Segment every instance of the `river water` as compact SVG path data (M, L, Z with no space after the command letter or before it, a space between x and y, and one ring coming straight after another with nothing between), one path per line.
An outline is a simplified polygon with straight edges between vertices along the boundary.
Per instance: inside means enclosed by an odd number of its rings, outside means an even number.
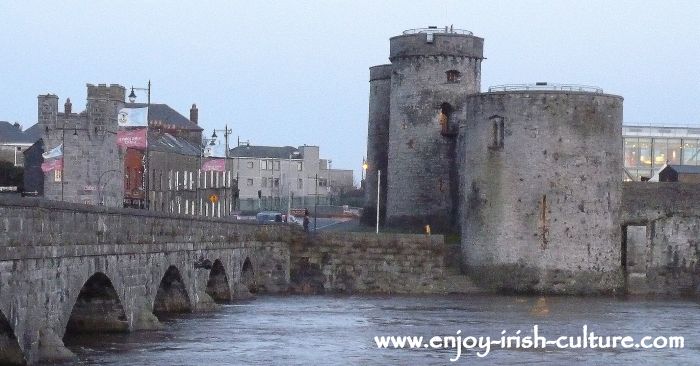
M629 300L609 298L487 296L396 296L388 297L366 296L335 297L327 296L262 296L250 302L224 305L216 311L179 316L166 320L164 330L117 335L105 335L81 337L67 340L66 344L81 358L77 365L384 365L465 365L469 364L532 365L700 365L700 304L691 301ZM462 355L455 363L449 360L457 355L457 349L377 349L374 336L424 336L426 344L431 336L459 336L490 336L496 341L505 329L510 337L519 329L522 336L531 335L534 324L539 326L539 334L551 338L580 335L584 324L597 335L632 336L637 342L644 336L684 336L684 349L643 350L639 349L554 349L552 345L544 349L502 349L494 346L486 357L478 358L475 351L463 350Z

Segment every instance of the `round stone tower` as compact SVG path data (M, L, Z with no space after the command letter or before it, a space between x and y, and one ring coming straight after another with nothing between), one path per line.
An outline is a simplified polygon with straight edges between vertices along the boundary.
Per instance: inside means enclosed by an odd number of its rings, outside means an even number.
M386 178L388 160L389 129L390 113L389 108L390 102L392 64L374 66L370 68L370 91L367 148L367 166L365 182L365 194L366 208L375 213L377 196L377 172L381 171ZM380 193L380 211L383 218L386 208L386 179L382 179Z
M506 86L490 88L489 92L467 97L464 151L462 245L465 262L474 279L488 287L505 291L583 294L613 292L622 287L620 209L622 177L622 129L623 97L605 94L597 88L539 83L535 86Z
M459 185L458 168L459 160L456 156L456 141L460 125L465 119L464 105L467 95L480 92L480 68L483 57L483 39L473 36L471 32L447 28L408 29L402 35L390 38L391 82L388 158L388 176L382 176L387 182L387 194L386 219L388 225L418 229L429 224L434 230L448 231L456 228L458 213Z

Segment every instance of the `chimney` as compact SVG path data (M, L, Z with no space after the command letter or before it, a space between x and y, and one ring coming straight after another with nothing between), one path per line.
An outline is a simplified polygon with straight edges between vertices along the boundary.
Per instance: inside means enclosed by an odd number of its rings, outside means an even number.
M65 103L64 106L64 112L67 116L68 115L72 113L72 104L70 100L70 98L67 98Z
M198 109L196 105L197 104L193 104L190 110L190 119L193 123L198 124Z
M16 122L12 125L16 128L21 131L22 130L21 125L17 122Z

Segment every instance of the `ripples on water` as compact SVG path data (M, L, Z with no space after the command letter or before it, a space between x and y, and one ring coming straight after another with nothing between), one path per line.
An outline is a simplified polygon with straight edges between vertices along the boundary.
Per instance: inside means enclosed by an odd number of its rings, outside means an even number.
M223 306L215 312L186 315L166 320L164 330L117 335L93 335L71 339L67 344L81 359L78 365L348 365L441 365L445 364L568 365L634 365L647 364L700 365L700 305L690 301L624 300L607 298L478 296L372 297L271 297L262 297L250 302ZM505 328L510 335L519 329L529 334L534 324L540 325L540 334L554 338L564 335L579 336L583 324L588 324L590 330L601 335L629 335L638 339L645 335L685 336L685 348L678 350L529 350L495 349L485 358L480 359L469 352L454 364L448 360L455 355L455 350L411 350L377 349L373 337L377 335L414 335L429 338L435 335L455 335L459 329L463 335L482 335L497 338Z

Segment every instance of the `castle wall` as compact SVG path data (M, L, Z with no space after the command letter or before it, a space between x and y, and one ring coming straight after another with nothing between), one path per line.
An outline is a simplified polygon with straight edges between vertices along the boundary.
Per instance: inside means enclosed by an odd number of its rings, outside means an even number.
M625 232L623 248L626 254L625 262L628 292L632 294L686 295L700 295L700 205L696 198L700 192L700 184L672 182L624 182L622 200L622 221Z
M377 65L370 68L370 87L367 154L367 166L365 182L365 192L366 208L376 208L378 179L376 171L381 171L383 176L380 192L380 208L382 217L386 210L386 196L389 138L390 109L391 75L392 65Z
M480 87L480 68L482 57L483 39L469 35L448 33L431 34L432 41L425 32L394 37L390 41L390 58L393 68L391 84L387 190L387 224L391 226L406 227L419 230L428 223L436 230L450 230L456 226L459 176L455 157L458 126L464 121L464 104L467 95L478 92Z
M622 148L622 98L610 95L576 92L537 91L472 94L467 99L467 119L464 131L464 193L462 225L462 246L466 266L476 280L486 287L506 291L564 293L589 293L614 292L624 286L621 258L621 224L620 220Z

